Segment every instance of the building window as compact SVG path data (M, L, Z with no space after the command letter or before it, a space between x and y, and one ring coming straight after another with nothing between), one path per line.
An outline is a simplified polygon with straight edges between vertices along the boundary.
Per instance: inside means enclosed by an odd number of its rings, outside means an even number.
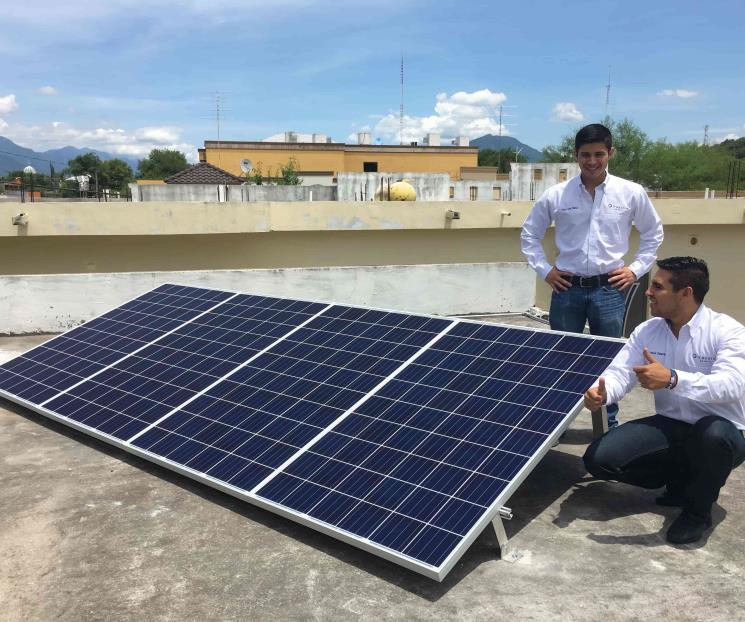
M543 178L543 170L541 169L534 169L533 172L533 181L541 181Z
M493 200L497 201L501 200L501 187L493 187Z
M363 172L378 172L378 162L363 162Z
M567 169L560 169L559 172L559 181L562 182L567 180Z
M470 186L469 189L469 197L471 201L476 201L478 198L478 187L474 186Z
M449 189L449 198L454 200L455 190L454 186L450 186Z

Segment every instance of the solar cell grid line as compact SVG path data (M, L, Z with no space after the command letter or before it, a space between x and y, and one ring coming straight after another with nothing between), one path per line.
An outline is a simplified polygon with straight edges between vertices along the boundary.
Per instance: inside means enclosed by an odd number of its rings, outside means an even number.
M219 478L240 489L248 490L263 479L362 397L387 374L400 365L403 352L419 352L423 339L430 340L442 327L452 325L452 320L420 318L415 321L408 315L336 305L232 377L214 388L160 429L154 429L135 442L137 446L189 467L198 464L207 476ZM406 336L397 343L384 341L394 331L404 331ZM381 351L375 356L369 354L382 346L393 360L383 359ZM408 350L400 350L401 341L412 343ZM343 359L345 367L337 365Z
M262 308L250 321L241 316L236 293L192 288L188 298L234 296L214 311L184 324L179 306L140 327L120 315L59 343L59 350L43 356L64 356L67 347L73 349L81 366L98 362L98 353L121 358L128 339L146 339L146 330L164 330L163 322L177 321L181 329L130 356L85 384L85 395L101 402L102 394L114 388L121 393L95 405L101 418L98 427L91 427L13 394L3 391L0 365L0 393L34 410L144 458L440 581L479 533L487 525L581 407L581 391L602 372L621 345L620 341L350 306L277 299L283 315L313 303L326 310L288 335L283 321L261 325L273 312ZM141 426L118 438L105 431L117 421L105 417L106 407L120 414L136 406L128 401L139 391L169 406L162 416L140 407ZM191 391L185 401L175 389ZM59 400L85 398L65 393Z
M98 371L153 339L169 331L208 308L233 295L227 292L218 292L168 284L159 287L42 344L0 366L0 391L34 403L41 403Z
M318 513L314 513L314 509L321 507L324 502L324 498L328 498L332 494L326 490L325 496L319 496L316 500L316 502L309 507L304 504L306 500L302 495L298 500L297 498L298 505L302 507L303 512L320 520L327 516L322 512ZM509 332L507 341L512 341L519 344L534 338L534 335L541 335L534 331L523 331L516 329L507 329ZM268 490L262 492L271 498L276 502L285 503L288 496L293 493L288 493L288 489L282 486L276 486L275 484L273 491L270 486ZM409 493L402 495L400 494L392 496L398 497L399 501L398 505L391 508L390 516L394 516L397 509L401 507L409 499L418 494L418 491L422 489L422 486L416 487L408 486ZM446 338L444 339L430 350L430 354L435 352L439 348L444 348L447 342L457 340L457 330L470 330L466 324L462 324ZM336 525L340 525L342 529L345 527L350 528L351 526L348 522L345 523L350 515L354 512L354 506L347 503L346 506L349 510L345 513L342 512L341 517L337 519ZM452 454L458 450L458 445L462 445L466 442L462 440L450 447L449 451L446 451L444 459L439 462L443 463ZM524 468L525 464L524 464L529 456L529 453L521 463L510 465L511 470L513 471L510 475L511 478L518 473L520 468ZM385 528L385 523L381 523L375 530L358 535L367 539L374 538L374 533ZM555 344L563 339L576 339L572 337L558 337L552 336L547 333L543 333L544 336L540 336L536 339L553 339ZM344 499L342 499L337 496L328 506L345 507ZM376 487L380 487L385 480L378 476L377 480L372 479L373 484L372 489L374 491ZM511 431L504 435L494 449L498 448L507 441L507 438L515 431ZM333 444L335 450L341 452L348 444L340 443ZM387 465L388 470L388 474L394 473L398 465L395 462L391 465ZM316 472L322 471L325 465L323 462L316 461L315 465L316 469ZM579 343L581 343L585 351L591 342L583 338ZM491 326L485 329L492 332L500 331L504 334L505 330ZM378 417L383 417L385 414L385 409L378 407L376 409ZM422 503L422 499L417 499L417 503L413 504L418 510L421 508ZM535 368L541 359L540 358L533 361L532 365L527 369ZM545 357L551 350L542 349L541 358ZM573 404L576 404L580 396L575 393L572 400ZM482 348L481 352L477 352L474 354L483 354L484 351L490 347L488 341L485 348ZM463 502L470 502L471 500L461 500L459 507L462 511L464 507ZM389 439L400 432L394 429L390 434ZM382 447L385 443L385 439L376 439L378 443L380 443ZM371 478L369 478L367 473L365 473L364 477L367 483L370 483ZM374 515L370 508L365 508L365 513L368 514ZM428 441L426 439L419 439L419 446ZM529 409L522 415L522 419L525 419L528 415ZM489 456L483 456L482 464L488 460ZM503 367L507 359L505 359L500 364L497 370L501 367ZM513 386L510 391L514 390L518 385L513 382ZM416 413L410 414L409 420L417 415ZM523 338L516 341L515 337L522 335ZM436 511L441 513L445 509L441 507ZM301 489L303 485L299 486L295 485L294 489ZM448 420L446 419L440 421L439 426ZM309 453L313 453L314 447L310 447ZM466 485L466 482L462 482L460 486L461 488ZM358 434L363 435L365 431L358 431ZM482 511L487 508L482 504L478 504L482 506ZM436 518L437 514L436 512L430 519ZM340 428L336 428L333 432L339 432ZM504 480L504 484L509 482L509 478ZM348 472L347 474L347 479L352 476ZM328 515L329 510L327 507L325 510ZM497 490L493 493L498 494L500 490ZM453 354L448 352L447 356L451 356ZM311 468L310 474L314 474L314 472ZM366 455L365 452L361 452L362 456ZM621 346L619 345L614 349L616 350ZM359 413L355 413L355 417L359 415ZM468 432L467 430L465 435L467 438ZM544 434L543 439L548 438ZM431 456L427 456L427 459L431 459ZM306 479L299 476L298 474L299 479ZM411 369L415 366L410 366L409 369ZM395 383L391 383L390 388ZM370 499L365 499L366 503ZM366 524L370 524L369 519ZM313 496L307 494L304 496ZM611 356L614 352L610 352ZM470 353L468 354L472 355L475 353ZM405 376L406 372L401 376ZM474 393L478 392L474 389ZM369 460L369 458L365 458L365 460ZM303 471L300 467L299 471ZM504 489L504 485L500 486ZM367 494L371 494L369 490ZM401 496L403 496L403 500L401 500ZM438 559L442 559L441 555ZM549 384L549 389L552 387ZM424 529L423 526L420 531ZM518 428L514 427L513 430ZM339 447L341 444L341 450ZM364 460L362 464L365 464ZM295 483L297 485L297 479ZM494 336L492 335L492 340ZM395 405L395 400L393 402ZM390 422L385 423L390 424Z
M240 370L265 353L270 349L299 330L308 323L329 309L332 305L327 305L308 318L306 321L300 324L286 334L273 341L269 344L229 372L223 376L219 378L183 403L135 434L128 438L126 442L131 444L138 438L160 424L175 413L182 410L199 397L207 392L218 384L229 378Z
M254 330L262 332L263 347L276 343L277 338L270 333L287 334L298 324L308 320L325 307L317 303L302 303L281 299L237 294L195 320L208 322L202 325L190 322L139 351L135 357L130 356L102 371L98 377L89 379L48 403L49 408L66 417L125 441L149 426L152 422L172 413L235 370L238 365L256 355L258 346L248 347L245 332L220 330L221 326L240 318L244 327L249 323ZM186 351L164 347L181 344L185 333L192 337L195 328L213 337ZM240 356L222 360L213 356L238 339L243 344L237 351ZM288 314L287 307L297 308Z

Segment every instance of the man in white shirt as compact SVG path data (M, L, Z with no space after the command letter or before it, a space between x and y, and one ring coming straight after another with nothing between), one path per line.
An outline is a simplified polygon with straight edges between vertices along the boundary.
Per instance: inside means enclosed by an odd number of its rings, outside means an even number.
M594 386L585 393L585 407L595 411L603 404L619 400L638 383L654 392L656 415L631 421L613 429L592 443L583 457L587 470L598 478L619 481L649 489L666 486L666 492L656 499L662 505L683 507L683 511L667 531L667 541L678 544L698 541L711 525L711 508L731 471L745 460L745 327L729 316L712 311L702 303L709 287L709 271L704 261L690 257L675 257L657 261L658 270L646 292L653 318L640 325Z
M638 184L608 174L607 167L613 152L611 131L601 124L591 124L581 129L575 137L575 155L581 171L580 175L549 188L535 204L522 227L521 240L522 251L529 264L553 289L549 314L550 327L554 330L581 333L588 321L591 335L621 337L625 310L625 290L651 268L663 238L662 223L643 188ZM554 266L547 259L542 244L546 229L555 223L555 241L559 252ZM633 262L627 267L623 258L628 251L632 223L640 234L640 245ZM617 405L611 403L607 409L610 428L617 425Z

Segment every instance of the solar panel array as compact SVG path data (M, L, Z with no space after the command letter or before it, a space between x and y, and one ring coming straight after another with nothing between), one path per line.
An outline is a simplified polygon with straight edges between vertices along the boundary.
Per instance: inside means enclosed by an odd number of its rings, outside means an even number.
M437 579L442 579L580 408L581 397L621 347L618 341L341 305L274 298L166 284L106 314L61 335L0 366L0 395L139 455Z

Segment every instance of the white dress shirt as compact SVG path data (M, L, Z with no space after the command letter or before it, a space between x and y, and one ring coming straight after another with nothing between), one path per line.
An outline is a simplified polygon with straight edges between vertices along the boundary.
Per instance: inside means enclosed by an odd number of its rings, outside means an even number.
M677 370L678 384L672 389L653 390L657 414L693 424L704 416L714 414L730 420L738 429L745 430L745 327L731 317L711 310L702 304L691 320L681 328L676 340L666 319L654 318L643 323L636 328L626 344L603 374L607 392L607 403L615 403L631 390L638 380L632 366L647 364L642 351L645 346L664 367Z
M663 239L662 223L646 192L639 184L608 174L604 182L596 187L594 200L578 176L549 188L535 204L522 227L521 240L522 251L531 267L544 279L552 268L546 257L542 243L547 228L555 222L555 239L559 252L556 262L557 269L585 277L604 274L624 266L623 256L628 252L632 222L640 234L640 246L633 262L628 266L637 278L648 272L656 258L656 252Z

